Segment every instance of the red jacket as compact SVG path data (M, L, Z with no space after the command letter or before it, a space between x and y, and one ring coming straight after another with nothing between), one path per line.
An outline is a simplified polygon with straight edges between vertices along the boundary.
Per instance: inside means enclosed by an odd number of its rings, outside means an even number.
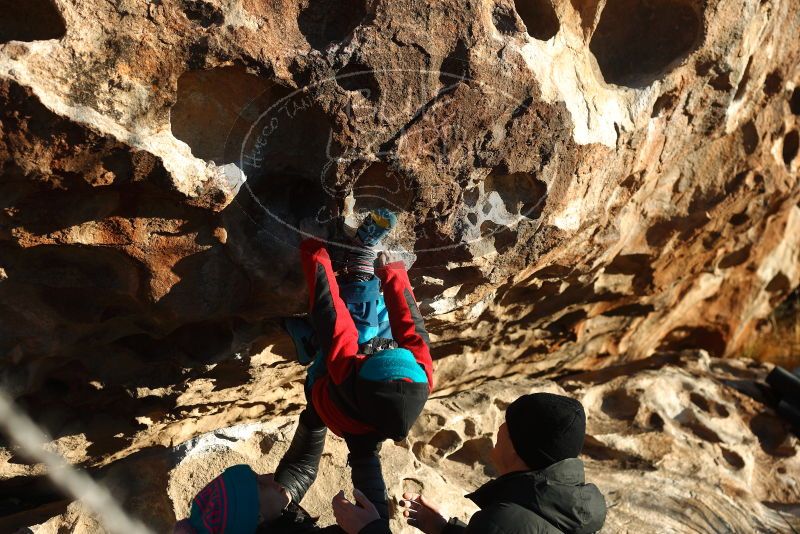
M358 353L358 332L347 308L339 293L339 289L328 253L321 242L309 238L301 243L301 256L304 273L309 289L311 318L326 360L327 374L317 379L311 393L314 408L325 423L336 435L351 434L365 434L377 431L374 427L352 416L354 411L342 407L342 398L347 398L353 381L357 380L358 369L367 356ZM424 369L428 379L428 393L433 389L433 367L429 347L429 340L403 262L395 262L378 269L376 273L382 282L383 292L393 338L399 346L408 349Z

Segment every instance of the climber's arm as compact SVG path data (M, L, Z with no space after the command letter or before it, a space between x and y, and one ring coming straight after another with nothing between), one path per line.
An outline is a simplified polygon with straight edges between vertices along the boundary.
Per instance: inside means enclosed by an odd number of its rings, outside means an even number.
M423 366L428 379L429 389L433 390L433 365L429 347L430 343L428 334L425 328L423 319L417 305L405 267L402 261L385 264L375 272L382 281L384 297L389 315L389 320L394 340L401 346L411 351L419 364Z
M358 332L344 302L341 298L329 255L321 242L313 239L306 239L301 244L301 259L306 280L309 290L310 301L309 305L312 322L326 359L327 371L334 383L339 384L346 378L357 358L358 348Z

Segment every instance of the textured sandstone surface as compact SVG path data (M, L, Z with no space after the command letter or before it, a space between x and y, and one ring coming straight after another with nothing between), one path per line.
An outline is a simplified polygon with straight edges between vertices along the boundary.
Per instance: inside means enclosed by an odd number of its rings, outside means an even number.
M659 361L570 376L557 381L511 377L491 381L471 390L434 398L406 441L397 443L387 442L382 449L384 471L395 507L402 491L422 491L436 498L448 515L468 518L477 507L462 497L494 475L488 456L506 404L522 394L539 390L571 395L583 401L589 414L584 458L587 463L587 477L603 490L610 508L604 532L651 533L674 532L781 532L800 527L800 520L785 503L800 499L798 439L788 434L783 422L747 393L758 395L757 380L763 380L767 367L753 363L708 358L707 353L657 354ZM176 447L150 448L131 456L100 473L99 478L109 485L128 507L159 532L166 532L176 516L184 518L193 495L225 467L246 462L260 472L273 472L292 436L296 418L280 416L257 423L245 423L203 434ZM344 441L330 434L320 468L322 475L304 500L304 506L324 524L333 522L329 500L342 487L351 492ZM60 514L32 528L36 534L70 531L91 532L100 527L78 504L63 504ZM393 519L393 532L415 532L401 521L398 512Z
M457 394L509 380L543 379L652 357L664 351L700 348L716 358L745 350L774 306L800 284L800 196L798 138L800 107L800 7L792 0L502 0L417 2L297 0L30 0L0 3L0 379L70 460L96 469L155 447L174 447L207 431L287 417L299 408L302 374L273 319L302 311L306 299L295 256L301 233L341 210L350 194L359 213L377 204L393 206L401 215L391 246L417 255L411 277L434 342L439 395ZM766 525L773 519L757 502L797 503L769 456L749 456L729 443L726 461L770 474L753 479L774 489L738 485L745 511L725 515L730 522L749 514ZM1 496L16 492L29 506L59 501L37 485L42 471L5 446L0 451ZM677 484L675 505L648 511L643 503L619 505L630 521L679 523L693 489ZM663 418L665 437L680 425L706 425L674 409L693 409L684 394ZM684 448L680 469L713 461L698 448ZM631 451L648 443L622 436L614 450ZM617 434L626 435L633 423L621 417ZM608 472L628 461L615 456ZM736 434L724 424L713 435ZM639 451L645 466L657 456ZM783 467L797 480L796 464Z

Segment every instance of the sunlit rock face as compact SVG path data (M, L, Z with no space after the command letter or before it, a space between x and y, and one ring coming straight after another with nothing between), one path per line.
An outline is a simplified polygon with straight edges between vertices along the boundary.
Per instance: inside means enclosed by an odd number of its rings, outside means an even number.
M587 436L582 457L586 465L586 477L603 491L609 510L603 533L720 532L788 532L800 526L800 519L793 512L800 493L795 477L800 470L800 444L782 421L763 405L758 383L763 380L768 368L754 362L708 358L707 352L686 351L682 353L660 353L643 360L551 380L512 376L489 381L468 390L431 400L407 439L397 443L386 442L381 450L393 514L392 533L419 533L404 523L398 506L403 491L423 492L441 506L443 514L467 520L478 508L464 496L496 475L489 455L506 406L520 395L540 390L579 398L588 412ZM208 427L188 416L182 423L199 434L177 446L148 447L92 474L117 494L124 506L159 532L168 532L175 519L187 516L193 495L228 466L246 462L260 473L274 472L292 437L297 417L282 415L207 432ZM345 441L329 434L318 477L302 504L325 525L334 522L329 499L341 489L351 494ZM26 520L40 532L96 532L101 526L79 503L56 501L27 513ZM26 502L46 498L37 477L29 477L16 487ZM249 369L255 381L263 384L266 358L266 353ZM269 397L268 389L260 388L259 401Z
M450 394L500 376L535 376L601 368L671 350L699 348L718 358L745 349L774 306L800 284L800 199L798 141L800 106L800 8L792 0L614 0L450 2L191 0L138 1L2 0L0 23L0 362L3 384L76 462L101 465L152 444L175 445L204 431L296 412L303 399L297 384L303 375L273 320L303 311L307 300L296 255L302 231L318 232L354 197L357 214L381 204L399 212L399 224L388 245L417 255L410 275L433 341L439 393ZM261 403L251 365L268 365L269 385L287 385L281 396ZM4 477L38 472L7 449ZM267 346L277 359L259 363Z

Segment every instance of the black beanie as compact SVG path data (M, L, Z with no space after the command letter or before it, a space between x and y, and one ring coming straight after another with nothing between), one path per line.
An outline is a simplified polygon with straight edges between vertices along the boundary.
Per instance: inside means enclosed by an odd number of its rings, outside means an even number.
M577 457L580 453L584 442L586 421L584 409L580 402L570 397L548 393L535 393L520 397L509 405L506 411L506 421L512 444L516 452L531 470L540 470L564 459Z

